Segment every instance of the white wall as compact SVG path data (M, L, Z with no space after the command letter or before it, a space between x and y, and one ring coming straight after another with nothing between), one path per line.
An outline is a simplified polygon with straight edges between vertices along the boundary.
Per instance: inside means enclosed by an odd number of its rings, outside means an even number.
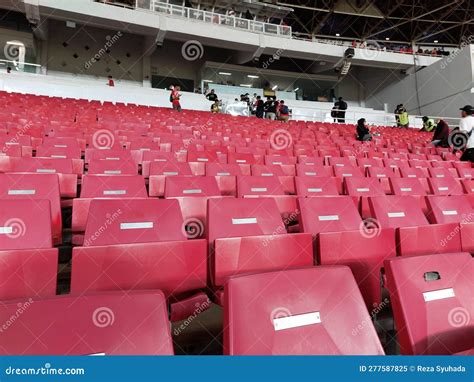
M374 90L368 93L366 99L366 106L380 108L381 103L388 103L389 110L394 110L397 104L403 103L412 114L418 114L434 116L443 116L455 118L459 116L459 108L465 105L474 103L474 94L470 91L473 87L473 65L472 46L467 46L436 63L404 78L400 73L387 71L383 72L367 71L366 89Z

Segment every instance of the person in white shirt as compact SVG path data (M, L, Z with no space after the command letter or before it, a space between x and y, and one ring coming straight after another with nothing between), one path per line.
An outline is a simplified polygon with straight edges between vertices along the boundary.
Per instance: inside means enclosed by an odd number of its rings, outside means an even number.
M474 119L473 112L474 114L474 109L471 105L467 105L460 109L462 112L462 117L459 123L459 131L463 132L469 137L467 141L466 148L460 160L463 161L467 161L474 162L474 134L472 134L474 127Z

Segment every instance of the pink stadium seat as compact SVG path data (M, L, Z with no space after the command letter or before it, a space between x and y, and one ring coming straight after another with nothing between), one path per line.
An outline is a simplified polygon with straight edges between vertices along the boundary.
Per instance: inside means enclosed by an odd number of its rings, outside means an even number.
M22 199L38 201L39 200L47 200L51 203L47 211L50 211L51 231L54 245L62 243L62 221L59 186L58 176L55 174L31 174L13 173L11 174L0 174L0 199L5 200Z
M60 147L52 145L50 146L45 146L43 145L36 148L36 157L58 158L69 159L81 159L81 151L80 147Z
M474 307L472 300L474 263L470 255L466 253L454 253L389 259L385 263L387 278L387 287L390 292L397 331L397 335L402 354L411 355L441 355L452 354L473 349L472 335L474 326L471 318L474 314Z
M196 232L187 233L186 225L176 200L139 199L131 200L93 200L90 207L90 216L87 222L84 245L73 249L71 288L72 293L86 293L103 291L122 290L161 289L167 297L178 296L182 293L206 287L206 276L207 246L205 240L189 240ZM203 231L203 227L197 223L191 228Z
M116 175L112 176L102 175L85 175L83 179L80 198L73 199L72 227L72 231L76 233L80 233L85 231L88 215L89 217L89 207L92 200L96 198L118 199L129 198L147 198L147 194L144 179L140 176L125 176ZM78 238L78 243L82 243L82 239Z
M421 208L419 198L414 196L387 196L385 197L377 197L369 199L371 214L382 228L397 228L397 247L399 255L417 255L431 253L440 253L457 252L461 250L461 244L459 236L452 236L449 240L445 239L458 230L456 224L434 224L430 225Z
M299 176L304 176L325 177L329 177L333 176L332 168L330 167L324 166L321 164L310 164L306 163L304 164L300 164L296 165L296 175Z
M171 176L166 178L165 185L165 198L180 197L210 197L221 196L220 190L214 177L198 177L176 176Z
M320 267L272 272L231 278L225 287L224 340L224 353L230 355L383 355L383 350L350 270L346 267L337 266L333 267ZM368 325L355 336L351 333L362 321Z
M214 176L218 184L220 191L223 196L236 196L237 192L237 184L236 177L243 175L249 175L251 174L249 165L228 164L212 163L206 164L206 176Z
M327 197L305 198L298 198L298 208L300 212L299 220L300 220L300 232L310 233L315 236L323 232L335 232L351 230L358 230L362 225L362 220L353 201L350 197L344 197Z
M416 178L390 178L391 193L398 196L405 196L412 195L419 196L426 195L426 191L420 182L420 180Z
M58 250L53 247L52 241L50 204L49 200L34 200L30 199L20 200L7 200L2 197L0 203L0 300L8 300L32 297L43 297L54 296L56 292L57 267L58 259Z
M337 179L330 177L298 176L300 177L295 177L296 189L296 194L301 197L326 196L339 196L336 180Z
M223 286L230 276L246 273L290 268L313 265L313 256L311 235L305 234L296 234L288 235L275 201L270 198L241 199L225 198L223 199L210 199L208 205L208 232L207 236L210 248L210 276L212 283L215 287Z
M382 301L381 280L382 278L381 271L383 267L383 261L388 258L396 255L395 231L392 229L381 229L375 224L369 224L367 228L362 225L356 230L340 232L323 232L319 234L316 251L318 256L318 263L322 265L346 265L350 267L358 284L367 306L370 310Z
M455 179L451 177L447 177L445 178L432 178L428 179L428 183L432 194L435 195L442 195L446 196L451 195L460 195L465 194L463 190L460 183Z
M17 312L20 305L24 307L22 314L9 329L0 332L0 355L94 355L98 354L113 355L173 355L173 346L164 296L160 291L140 291L138 292L97 294L84 296L61 296L45 299L34 298L26 301L14 301L0 304L0 321L5 322ZM137 326L137 317L141 318Z
M88 174L93 175L138 175L138 169L136 164L133 160L119 161L109 160L91 159L89 163Z
M190 163L172 162L162 162L156 161L150 163L148 171L149 179L149 191L150 197L163 197L165 192L165 182L167 177L174 176L193 176L198 175L192 170ZM205 166L204 164L195 163L202 167L201 171L203 176Z

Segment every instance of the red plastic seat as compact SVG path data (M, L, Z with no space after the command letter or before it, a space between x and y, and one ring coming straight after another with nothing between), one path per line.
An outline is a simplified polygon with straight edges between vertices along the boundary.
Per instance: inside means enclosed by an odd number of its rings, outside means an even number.
M382 301L382 295L381 284L383 263L385 259L395 256L396 254L395 229L380 229L374 224L369 224L367 227L360 225L357 230L338 232L324 232L320 233L316 242L317 247L318 263L322 265L346 265L350 267L353 273L366 304L369 309L379 305Z
M453 176L453 173L448 168L440 167L434 167L428 169L429 174L431 178L451 178L455 176L456 176L457 172L453 169L455 173Z
M134 161L130 160L121 161L107 160L102 160L92 159L89 161L88 174L93 175L138 175L138 170L137 165Z
M10 174L0 174L0 198L4 200L24 199L37 201L40 200L48 200L50 204L49 212L50 210L51 232L54 245L62 243L62 221L59 184L58 176L55 174L34 174L12 173Z
M305 234L288 234L275 201L270 198L240 199L225 198L223 199L210 199L208 203L208 238L210 249L210 276L214 286L219 287L223 285L229 277L238 274L313 265L313 256L311 235Z
M165 185L165 198L182 197L210 197L221 196L220 190L214 177L176 176L171 176L166 178Z
M203 232L204 228L197 223L187 231L177 200L139 199L127 200L92 200L85 235L84 246L73 248L71 287L72 293L86 293L102 291L122 290L161 289L167 297L206 287L206 278L207 246L205 240L186 240L199 235L191 229Z
M0 304L0 321L6 322L19 311L19 306L23 307L22 312L11 327L0 332L0 355L94 355L98 354L113 355L173 355L173 346L164 296L161 291L140 291L138 292L97 294L84 296L62 296L46 299L33 299L26 301L14 301Z
M405 196L412 195L419 196L426 195L426 191L420 182L418 178L390 178L391 193L398 196Z
M417 255L431 253L438 253L457 252L461 250L461 242L459 236L454 234L459 230L456 224L434 224L430 225L422 210L420 203L419 198L415 196L388 196L384 197L369 198L369 203L372 217L376 219L378 225L383 228L397 228L397 249L399 254L403 256L412 255ZM451 223L449 222L439 222L442 223Z
M470 204L468 199L463 195L458 196L451 196L447 197L443 196L431 196L427 197L428 214L428 218L433 224L450 223L455 223L468 222L472 222L474 217L474 209Z
M474 262L469 254L465 253L455 254L454 253L389 259L384 263L387 276L387 286L390 293L401 353L408 355L441 355L452 354L469 350L473 348L472 336L474 329L472 318L474 314L474 306L472 302Z
M445 178L432 178L428 179L428 183L432 194L435 195L442 195L446 196L451 195L463 195L464 193L460 183L455 179L451 177Z
M331 177L324 177L304 176L299 177L295 177L296 190L296 194L301 197L326 196L339 196L336 179Z
M58 250L53 247L52 241L50 204L49 200L6 200L2 198L0 203L0 300L7 300L32 297L43 297L54 296L56 292Z
M320 267L272 272L231 278L225 287L224 340L224 353L228 355L384 355L383 350L353 277L349 268L338 266L334 267ZM368 324L354 336L354 330L362 322Z
M156 161L150 163L148 171L149 179L149 191L150 197L163 197L165 190L165 182L167 177L174 176L193 176L198 175L192 171L190 163L172 162L160 162ZM205 165L202 163L195 163L202 167L202 176L204 173Z
M358 230L362 224L362 220L351 197L339 197L300 198L298 198L298 205L300 213L300 232L310 233L314 236L323 232L335 232L351 230Z

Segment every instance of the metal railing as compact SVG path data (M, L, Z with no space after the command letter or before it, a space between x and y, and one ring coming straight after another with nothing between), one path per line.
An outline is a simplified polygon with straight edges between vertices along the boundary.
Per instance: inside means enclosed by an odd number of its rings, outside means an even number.
M10 68L12 73L15 72L21 72L39 74L41 73L41 65L37 64L22 62L14 60L10 60L0 59L0 70L2 70L6 72L8 67Z
M161 1L151 0L136 0L135 5L136 9L162 13L176 17L185 18L189 20L230 27L237 29L241 29L253 32L269 34L292 38L292 29L290 26L268 23L232 16L201 10L166 3Z

